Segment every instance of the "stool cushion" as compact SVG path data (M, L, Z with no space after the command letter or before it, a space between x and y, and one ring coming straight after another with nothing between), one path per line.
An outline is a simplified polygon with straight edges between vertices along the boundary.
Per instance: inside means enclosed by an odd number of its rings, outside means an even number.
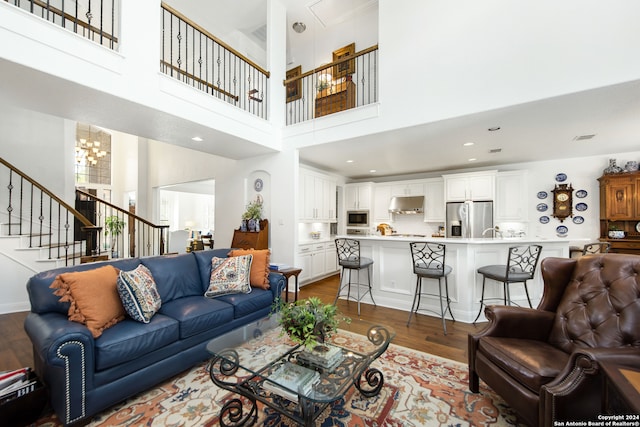
M446 276L452 272L452 268L448 265L444 265L444 270L442 269L431 268L421 267L417 264L414 268L415 275L416 274L423 277L432 278L437 278Z
M339 261L339 265L345 268L354 269L362 269L367 267L373 264L373 260L371 258L363 257L358 258L354 257L351 257L346 259Z
M505 265L490 265L488 266L483 266L477 270L478 273L491 279L503 282L507 281L507 278L511 282L523 282L532 279L532 273L526 272L521 271L523 270L514 271L510 272L508 278L506 274L507 266Z

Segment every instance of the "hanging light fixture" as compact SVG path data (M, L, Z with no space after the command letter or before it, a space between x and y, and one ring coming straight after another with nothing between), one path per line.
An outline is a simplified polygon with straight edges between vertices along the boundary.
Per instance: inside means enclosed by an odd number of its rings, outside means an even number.
M304 23L300 22L295 22L292 26L293 30L298 33L301 33L305 31L306 30L306 26Z

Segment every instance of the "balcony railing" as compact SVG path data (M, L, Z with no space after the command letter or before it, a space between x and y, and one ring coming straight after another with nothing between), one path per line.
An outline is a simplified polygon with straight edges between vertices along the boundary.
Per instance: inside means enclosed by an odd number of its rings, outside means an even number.
M117 50L118 44L117 35L119 31L118 25L119 17L119 0L81 0L75 1L55 0L5 0L5 1L53 23L61 26L113 50Z
M174 9L163 3L161 23L162 29L162 39L160 68L162 72L192 86L264 119L268 119L267 101L269 72L263 69Z
M349 56L284 81L287 95L286 124L290 125L357 107L374 103L378 101L378 46L376 45Z

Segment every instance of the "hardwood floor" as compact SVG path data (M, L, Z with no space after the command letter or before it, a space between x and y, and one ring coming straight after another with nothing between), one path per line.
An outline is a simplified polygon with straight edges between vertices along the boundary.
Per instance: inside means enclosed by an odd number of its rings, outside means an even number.
M447 327L448 335L444 336L440 318L419 314L413 318L410 327L405 326L409 312L361 303L361 319L368 321L378 321L391 326L396 330L396 337L392 343L465 363L467 362L467 335L483 328L484 324L475 325L458 322L447 321ZM30 342L24 330L23 323L28 312L20 312L0 315L0 371L11 370L26 366L33 366L32 351ZM335 275L323 280L318 281L301 288L299 294L299 298L306 298L310 296L317 296L327 303L333 302L338 286L339 276ZM357 311L357 303L353 301L338 300L338 308L344 315L353 319L358 318ZM293 297L293 293L289 293L290 301Z

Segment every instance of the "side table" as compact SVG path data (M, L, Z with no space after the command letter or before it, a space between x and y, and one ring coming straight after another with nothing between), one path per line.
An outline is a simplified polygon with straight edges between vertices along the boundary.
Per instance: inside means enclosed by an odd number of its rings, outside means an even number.
M291 267L283 269L276 270L272 269L269 271L276 273L282 274L285 278L287 284L285 296L285 301L289 303L288 295L289 291L288 290L289 277L294 276L295 278L294 301L297 301L298 296L299 284L298 277L302 270L301 268Z
M603 406L602 410L604 414L617 415L625 415L640 414L640 372L637 368L627 367L612 363L600 363L604 374ZM638 418L634 418L633 421L638 421Z

